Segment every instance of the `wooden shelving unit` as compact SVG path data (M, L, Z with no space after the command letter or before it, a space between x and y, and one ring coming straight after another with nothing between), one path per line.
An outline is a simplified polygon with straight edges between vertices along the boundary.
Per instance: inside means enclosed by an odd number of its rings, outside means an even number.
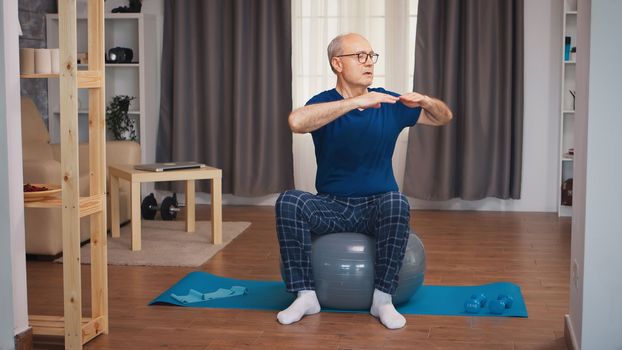
M103 79L102 74L104 72L100 72L91 70L86 70L82 71L78 71L76 75L77 79L78 88L97 88L101 83ZM23 74L19 77L28 79L35 78L59 78L61 74Z
M60 64L60 74L44 74L22 75L21 78L58 78L60 93L62 198L25 203L26 207L61 207L63 238L63 268L64 316L30 316L29 321L34 334L65 336L65 349L82 349L83 344L99 335L108 333L108 300L106 223L105 112L104 2L100 0L88 0L88 48L89 62L87 70L78 71L77 59L76 0L58 0ZM79 197L78 130L78 88L88 89L89 99L89 146L90 192L88 197ZM81 269L80 252L80 217L91 216L91 305L92 317L82 317Z

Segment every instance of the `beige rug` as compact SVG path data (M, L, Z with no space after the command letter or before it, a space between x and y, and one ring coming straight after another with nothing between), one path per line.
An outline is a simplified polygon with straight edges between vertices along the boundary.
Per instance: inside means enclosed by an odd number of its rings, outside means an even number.
M212 245L211 221L196 221L196 232L188 234L185 230L185 221L154 221L142 220L142 249L138 251L131 251L131 227L129 223L121 227L120 239L108 236L108 265L174 266L180 266L195 267L203 264L250 226L250 222L223 222L223 243L219 245ZM81 255L82 263L90 264L90 244L86 244L81 249ZM63 262L61 257L54 262Z

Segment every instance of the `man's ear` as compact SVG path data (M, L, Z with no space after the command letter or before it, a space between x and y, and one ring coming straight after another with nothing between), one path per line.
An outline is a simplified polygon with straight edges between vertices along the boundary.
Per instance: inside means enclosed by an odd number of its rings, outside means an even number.
M332 57L331 62L332 68L333 66L334 71L338 72L342 72L343 68L342 61L337 57Z

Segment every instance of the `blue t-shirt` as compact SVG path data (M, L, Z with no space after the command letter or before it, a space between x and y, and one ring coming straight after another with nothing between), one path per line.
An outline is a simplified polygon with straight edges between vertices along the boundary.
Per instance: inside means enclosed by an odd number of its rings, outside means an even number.
M380 108L370 108L362 111L355 109L312 132L317 163L316 186L318 193L346 197L366 196L398 190L392 167L392 158L397 138L403 128L416 125L422 108L410 108L398 101L394 104L383 103ZM325 103L344 99L335 88L321 93L310 99L307 104ZM369 88L370 92L374 91L399 96L399 94L379 88Z

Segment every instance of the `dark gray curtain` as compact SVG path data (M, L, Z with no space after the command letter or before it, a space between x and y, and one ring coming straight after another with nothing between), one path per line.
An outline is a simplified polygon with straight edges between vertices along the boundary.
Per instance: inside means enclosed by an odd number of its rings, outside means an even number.
M223 192L244 196L256 196L280 192L293 186L292 136L287 123L287 117L292 108L291 37L291 5L289 0L188 0L180 1L166 0L165 4L162 64L162 88L156 158L158 162L193 160L223 169ZM197 184L197 190L208 192L209 183L203 181ZM182 184L177 183L172 190L183 191ZM169 188L170 184L161 184L158 188Z
M416 126L410 130L403 192L412 197L429 200L444 200L455 198L474 200L490 197L519 199L521 190L523 111L523 0L419 0L416 38L414 90L444 100L452 110L454 118L450 124L442 127Z

